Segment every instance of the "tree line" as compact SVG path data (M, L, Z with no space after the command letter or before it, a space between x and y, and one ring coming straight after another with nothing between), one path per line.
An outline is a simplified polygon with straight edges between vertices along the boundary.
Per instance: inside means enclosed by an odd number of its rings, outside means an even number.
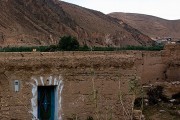
M64 37L60 38L59 43L57 45L43 46L24 47L23 46L19 47L8 47L0 48L0 52L32 52L34 48L37 51L43 52L47 52L64 51L112 51L129 50L139 50L154 51L158 51L163 50L163 46L134 46L118 47L95 47L97 46L90 47L85 44L86 45L80 46L80 45L78 41L75 37L69 36L62 36Z

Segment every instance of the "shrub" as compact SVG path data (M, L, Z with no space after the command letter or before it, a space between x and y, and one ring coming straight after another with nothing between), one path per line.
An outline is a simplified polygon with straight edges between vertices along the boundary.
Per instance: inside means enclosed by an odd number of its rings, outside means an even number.
M27 47L21 46L19 47L5 47L0 49L0 52L32 52L33 49L36 49L37 51L44 52L50 47L46 46L33 46L35 47L31 46Z
M154 88L150 88L152 89L148 90L147 95L148 95L149 105L154 105L159 103L160 101L167 102L169 101L167 97L163 94L163 87L161 86L157 86Z
M175 99L175 102L172 103L175 104L179 105L180 103L180 92L177 93L172 95L172 99Z
M141 108L143 100L143 98L136 98L134 102L134 107L137 108Z
M55 45L51 45L43 51L48 52L54 52L58 50L58 46Z
M82 47L79 47L79 51L90 51L90 49L86 44Z
M180 92L177 93L172 95L172 99L180 99Z
M69 36L65 36L61 38L59 42L58 46L60 50L71 51L78 50L79 48L79 44L76 38L74 37Z

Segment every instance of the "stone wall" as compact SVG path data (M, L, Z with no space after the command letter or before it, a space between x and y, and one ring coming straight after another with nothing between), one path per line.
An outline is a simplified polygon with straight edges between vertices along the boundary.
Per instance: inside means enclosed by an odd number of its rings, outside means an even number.
M77 118L81 120L84 120L89 117L93 117L95 119L109 119L118 120L131 119L133 102L134 98L133 91L130 92L130 86L133 87L130 81L138 79L140 83L144 85L153 84L157 82L165 82L180 81L179 71L180 72L179 64L180 66L180 46L167 46L165 50L157 52L128 51L110 52L66 52L44 53L37 52L33 53L0 53L0 120L28 120L37 118L37 86L57 86L57 91L58 95L56 100L57 119L62 120L73 118ZM20 80L20 88L19 92L14 92L14 80Z

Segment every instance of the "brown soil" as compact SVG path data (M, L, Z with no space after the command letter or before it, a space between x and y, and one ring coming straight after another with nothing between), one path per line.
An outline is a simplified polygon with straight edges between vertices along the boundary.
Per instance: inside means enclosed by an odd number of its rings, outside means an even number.
M119 23L119 20L113 18L99 12L91 10L78 6L60 1L54 0L1 0L0 3L0 46L25 46L44 45L57 44L59 37L66 35L71 35L77 37L81 45L82 44L86 44L92 46L113 46L136 45L151 45L152 43L151 39L137 30L124 23Z
M130 13L124 13L119 12L115 13L111 13L108 15L118 19L122 20L128 24L144 33L153 38L164 37L170 37L178 39L180 38L180 20L167 20L160 18L152 16L140 14Z

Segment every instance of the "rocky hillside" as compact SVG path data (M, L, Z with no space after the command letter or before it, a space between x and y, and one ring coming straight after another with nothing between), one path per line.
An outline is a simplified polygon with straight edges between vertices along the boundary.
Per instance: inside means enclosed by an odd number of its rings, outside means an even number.
M124 13L118 12L116 13L110 13L109 16L122 20L133 27L139 30L145 34L146 34L152 38L166 37L170 37L180 39L180 20L167 20L160 18L152 16L140 14L130 13Z
M126 24L120 20L111 17L103 14L97 11L90 10L82 7L60 1L56 0L1 0L0 3L0 46L25 46L44 45L57 44L59 37L66 35L71 35L77 37L80 43L81 44L85 44L93 46L113 46L136 45L151 45L152 43L151 39L137 30Z

